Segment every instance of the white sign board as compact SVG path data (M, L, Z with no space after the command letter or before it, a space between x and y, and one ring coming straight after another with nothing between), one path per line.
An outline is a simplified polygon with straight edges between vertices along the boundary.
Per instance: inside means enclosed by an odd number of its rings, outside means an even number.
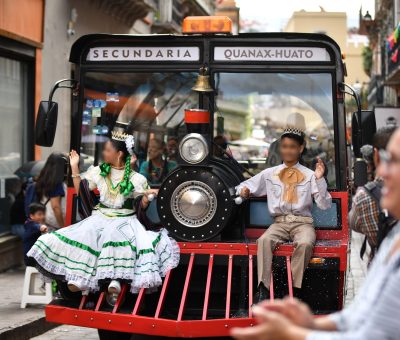
M329 54L325 48L307 47L247 47L214 47L214 60L219 61L290 61L294 62L299 61L306 62L327 61L331 60Z
M90 49L87 57L87 61L198 61L200 58L200 51L198 47L96 47Z

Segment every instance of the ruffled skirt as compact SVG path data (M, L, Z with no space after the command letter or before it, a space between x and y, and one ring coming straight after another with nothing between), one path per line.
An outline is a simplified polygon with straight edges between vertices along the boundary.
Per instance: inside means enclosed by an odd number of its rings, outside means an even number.
M73 281L77 286L94 291L99 290L100 286L99 281L107 279L116 279L129 280L131 287L131 292L136 293L142 288L154 288L160 286L166 273L177 266L179 262L179 247L175 240L169 238L167 232L164 228L159 232L147 231L135 216L109 218L99 212L95 211L93 215L78 223L51 233L42 235L28 253L45 272L57 277L61 277L67 281Z

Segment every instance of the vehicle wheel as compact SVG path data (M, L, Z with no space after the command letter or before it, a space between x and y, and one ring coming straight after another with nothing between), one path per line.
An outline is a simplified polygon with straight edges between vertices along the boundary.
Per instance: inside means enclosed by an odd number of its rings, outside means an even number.
M98 329L98 335L100 340L130 340L133 334L120 332L106 330Z

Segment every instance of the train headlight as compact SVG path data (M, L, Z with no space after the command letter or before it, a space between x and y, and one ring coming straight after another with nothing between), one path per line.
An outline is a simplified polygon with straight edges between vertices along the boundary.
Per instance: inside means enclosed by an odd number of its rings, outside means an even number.
M209 152L207 142L203 136L196 133L192 133L185 136L182 140L179 146L179 150L181 158L186 162L190 164L197 164L203 161L207 156Z

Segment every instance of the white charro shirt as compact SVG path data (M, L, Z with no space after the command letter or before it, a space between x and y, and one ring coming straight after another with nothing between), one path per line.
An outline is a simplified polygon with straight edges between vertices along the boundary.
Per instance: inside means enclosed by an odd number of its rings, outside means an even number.
M332 200L331 196L327 190L327 184L325 178L316 179L314 172L301 164L297 163L294 167L301 171L305 178L303 181L296 185L298 203L289 203L283 200L284 186L279 177L280 171L288 166L284 164L266 169L249 179L243 182L235 188L238 195L243 187L247 187L253 196L268 196L268 208L270 215L274 217L284 215L291 215L312 217L311 211L313 206L313 199L319 208L324 209L330 208Z

